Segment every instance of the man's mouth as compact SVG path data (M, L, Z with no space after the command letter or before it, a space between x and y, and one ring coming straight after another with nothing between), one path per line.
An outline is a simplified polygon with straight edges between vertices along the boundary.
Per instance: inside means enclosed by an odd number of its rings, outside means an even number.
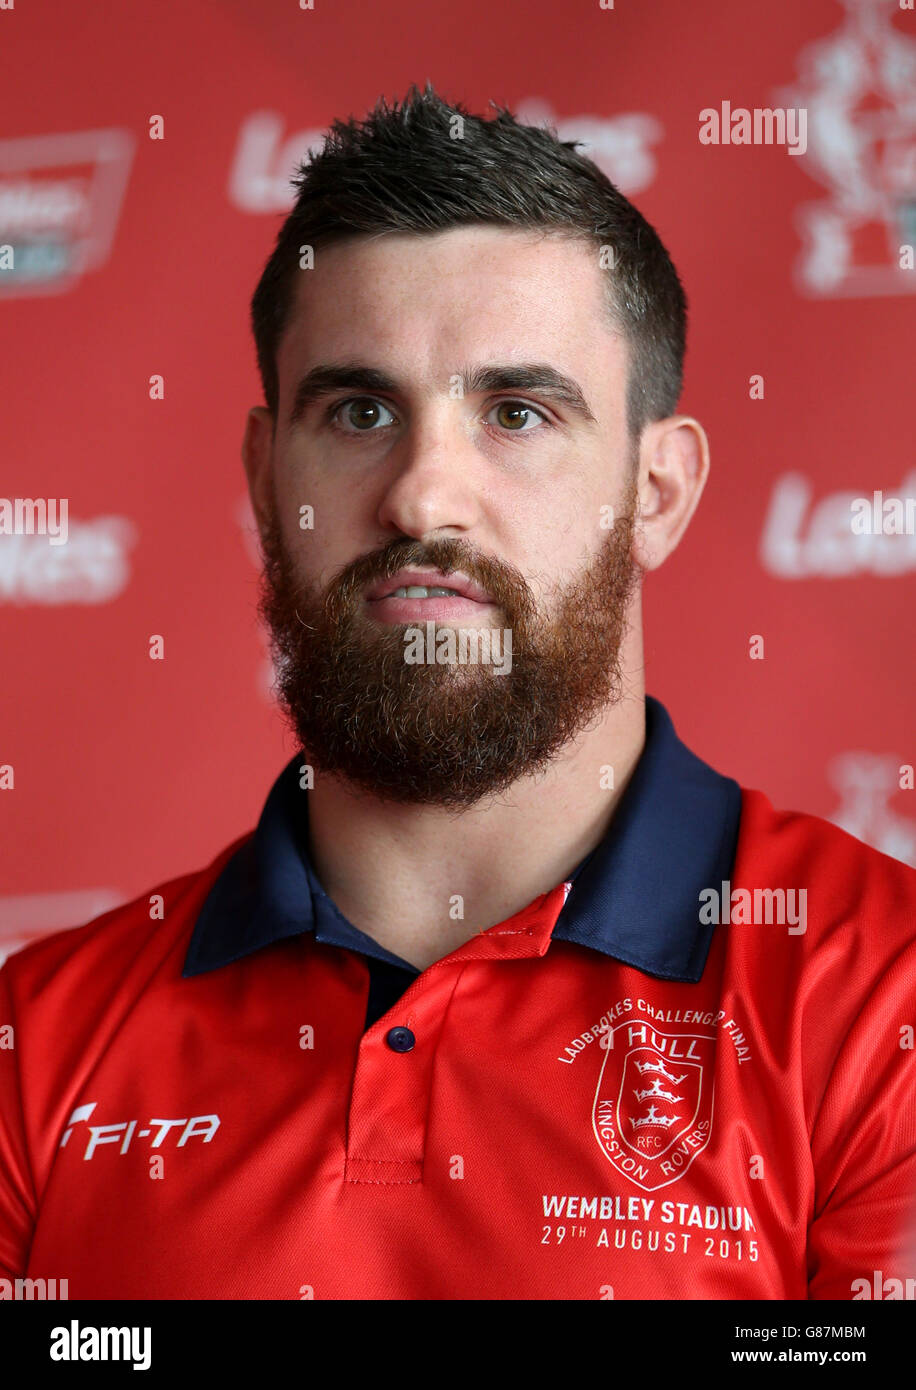
M371 615L385 622L409 622L418 619L481 619L487 607L492 606L492 600L487 592L463 574L445 575L437 571L403 570L371 585L366 594L366 602Z
M407 587L401 586L384 597L403 598L424 598L450 596L461 596L457 590L448 588L411 585Z

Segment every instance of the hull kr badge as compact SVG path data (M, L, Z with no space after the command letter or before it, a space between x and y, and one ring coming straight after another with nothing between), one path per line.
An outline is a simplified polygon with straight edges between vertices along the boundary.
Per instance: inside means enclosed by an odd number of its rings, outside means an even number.
M593 1126L598 1144L616 1170L644 1191L654 1191L680 1179L709 1141L713 1116L713 1076L716 1040L711 1034L666 1034L645 1023L628 1022L615 1030L622 1035L606 1051L596 1091L593 1112Z

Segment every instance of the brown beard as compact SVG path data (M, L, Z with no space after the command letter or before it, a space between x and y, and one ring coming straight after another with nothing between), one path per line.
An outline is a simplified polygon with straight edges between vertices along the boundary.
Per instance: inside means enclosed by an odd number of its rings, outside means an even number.
M270 631L278 698L315 771L338 775L382 800L459 808L506 791L518 778L543 770L560 749L621 697L620 655L628 604L640 572L630 556L638 500L633 480L596 560L561 593L552 613L540 613L525 578L514 567L477 553L467 542L451 539L427 542L402 539L341 569L322 596L297 577L273 514L262 537L264 562L259 611ZM459 569L484 588L501 611L493 625L511 631L511 671L498 675L491 665L409 664L405 657L405 632L427 624L380 624L367 617L362 601L366 586L407 566L425 566L448 574Z

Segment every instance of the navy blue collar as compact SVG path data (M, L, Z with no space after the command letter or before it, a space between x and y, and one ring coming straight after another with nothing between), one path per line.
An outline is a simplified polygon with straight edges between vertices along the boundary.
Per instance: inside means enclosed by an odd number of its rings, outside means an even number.
M737 782L714 771L679 740L665 706L651 696L646 697L646 743L603 839L571 875L574 884L553 931L552 937L594 949L651 975L676 981L697 982L702 975L715 926L700 924L700 892L730 879L736 851L742 794ZM183 971L185 978L213 970L281 940L312 930L319 941L348 948L419 974L417 968L383 948L343 917L317 880L307 852L308 794L298 786L303 755L298 752L274 783L254 834L235 852L212 887L195 924Z

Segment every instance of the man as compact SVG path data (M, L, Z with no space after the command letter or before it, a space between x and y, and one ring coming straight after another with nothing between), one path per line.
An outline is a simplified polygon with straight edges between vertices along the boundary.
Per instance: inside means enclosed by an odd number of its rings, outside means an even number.
M656 1299L843 1298L914 1274L905 1249L916 1184L912 1031L916 1018L916 874L815 817L774 811L765 796L715 772L679 742L667 711L644 692L640 584L675 549L701 497L710 461L699 422L677 413L685 338L684 292L657 233L576 148L501 111L488 121L446 104L428 87L360 122L338 123L298 180L298 197L256 291L251 311L267 405L250 411L242 453L266 561L262 609L272 635L282 700L301 748L272 788L258 826L201 871L13 957L0 975L0 1022L15 1023L15 1049L0 1052L0 1266L7 1276L67 1276L70 1298Z

